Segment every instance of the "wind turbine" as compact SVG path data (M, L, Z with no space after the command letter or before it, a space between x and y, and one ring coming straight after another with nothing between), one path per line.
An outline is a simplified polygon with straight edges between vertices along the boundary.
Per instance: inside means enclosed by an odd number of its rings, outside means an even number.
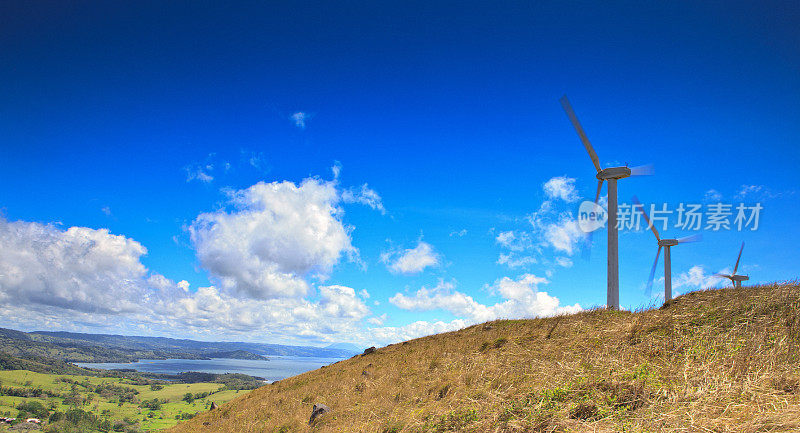
M738 275L736 274L739 264L741 256L744 246L744 242L742 242L735 266L732 275L718 273L714 275L716 276L726 278L730 280L735 288L741 288L741 282L749 280L749 277L745 275Z
M652 267L650 273L646 289L646 293L649 298L658 261L662 248L664 248L664 300L666 302L672 299L671 274L671 247L679 244L699 241L702 236L698 234L675 239L662 239L659 234L655 226L651 221L644 208L634 195L633 200L634 204L638 206L642 213L649 227L652 231L657 241L658 247L657 253Z
M619 310L618 236L617 219L617 180L634 175L643 175L652 174L652 166L636 167L632 169L626 166L622 167L611 167L603 169L600 164L598 157L576 116L565 94L560 100L562 106L578 134L592 161L597 171L598 186L595 200L597 204L604 180L608 182L608 237L607 270L607 309Z

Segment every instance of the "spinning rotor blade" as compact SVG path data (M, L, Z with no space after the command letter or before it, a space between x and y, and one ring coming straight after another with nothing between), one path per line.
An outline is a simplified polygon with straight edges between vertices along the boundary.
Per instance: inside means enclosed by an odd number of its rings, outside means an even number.
M717 273L713 275L715 276L729 279L735 288L735 282L732 275Z
M631 176L648 176L654 174L654 164L647 164L630 168L631 172Z
M598 157L576 116L565 94L561 99L560 97L560 102L579 136L591 159L598 173L602 170Z
M737 258L737 260L733 271L733 275L736 275L741 256L744 247L744 243L743 241Z
M654 225L651 222L648 215L644 209L643 205L641 204L636 196L633 196L633 200L634 204L638 206L650 228L654 234L657 240L660 241L660 237L658 232Z
M593 231L586 234L585 239L585 244L582 253L582 258L588 261L591 256L591 252ZM603 183L602 179L598 181L598 185L595 199L594 203L596 204L598 203Z
M696 242L702 240L702 234L694 234L696 235L685 236L687 237L678 238L677 240L679 244L684 243Z
M647 297L649 298L651 294L652 284L653 286L654 277L660 254L662 247L658 246L657 254L649 275L648 281L645 292Z

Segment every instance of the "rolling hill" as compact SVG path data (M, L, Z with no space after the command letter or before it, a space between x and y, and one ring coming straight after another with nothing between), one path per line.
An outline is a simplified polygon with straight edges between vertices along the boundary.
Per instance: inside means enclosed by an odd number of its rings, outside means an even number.
M680 296L663 307L634 312L594 310L566 316L528 320L501 320L401 343L265 386L174 427L170 432L451 432L608 432L617 431L668 432L784 432L800 430L800 288L795 282L742 288L702 291ZM312 426L308 424L313 404L325 404L332 409Z
M284 355L341 358L352 356L356 351L343 348L323 348L319 347L240 342L209 342L159 337L129 336L106 334L94 334L44 331L26 332L0 328L0 352L19 358L30 359L45 357L70 362L133 362L140 359L165 359L169 358L190 359L203 359L224 357L241 359L264 360L271 355L279 356Z

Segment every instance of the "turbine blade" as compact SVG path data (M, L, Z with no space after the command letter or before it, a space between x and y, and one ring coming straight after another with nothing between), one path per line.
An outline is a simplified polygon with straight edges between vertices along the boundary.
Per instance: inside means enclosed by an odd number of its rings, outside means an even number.
M731 275L719 273L715 273L714 276L719 277L731 279L732 277Z
M574 127L589 155L598 173L602 170L598 157L576 116L565 94L560 100L562 106Z
M598 185L594 202L596 204L598 203L603 183L603 181L602 179L598 181Z
M649 298L651 294L652 284L653 286L654 277L660 254L662 247L658 246L657 254L649 275L648 281L645 292L647 297Z
M744 242L742 242L735 266L733 271L733 275L737 275L736 274L739 264L741 256L744 246Z
M660 241L660 237L658 232L654 225L652 224L648 215L644 209L643 205L641 204L636 196L633 196L633 200L634 204L638 206L644 217L647 223L649 228L651 229L655 236L658 241Z
M648 164L629 168L631 171L631 176L646 176L653 175L655 170L653 164Z
M694 234L696 235L692 235L680 238L677 239L678 243L685 243L696 242L702 240L702 234Z
M591 257L592 241L594 231L593 231L586 234L585 239L585 243L584 247L582 251L582 257L587 261L589 261ZM594 203L596 204L598 203L603 183L603 180L599 180L595 199Z

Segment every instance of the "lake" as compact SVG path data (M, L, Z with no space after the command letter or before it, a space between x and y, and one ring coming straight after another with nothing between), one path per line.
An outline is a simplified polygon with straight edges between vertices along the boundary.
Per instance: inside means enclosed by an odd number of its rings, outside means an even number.
M156 373L174 374L190 371L213 373L240 373L264 378L269 381L280 380L328 365L343 359L341 358L329 358L270 355L267 361L256 360L223 359L197 360L175 359L153 360L144 359L133 363L74 363L82 367L102 369L132 369L143 372Z

